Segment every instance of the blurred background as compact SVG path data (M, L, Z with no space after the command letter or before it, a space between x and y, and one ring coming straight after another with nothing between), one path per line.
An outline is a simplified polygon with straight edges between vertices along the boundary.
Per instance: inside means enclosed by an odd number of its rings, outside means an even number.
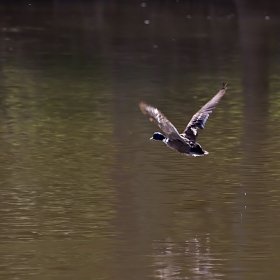
M229 0L101 1L22 1L2 0L0 4L0 233L0 279L95 279L199 279L280 279L280 166L279 162L280 138L279 120L280 114L280 6L279 1ZM182 156L161 143L149 141L154 131L160 130L139 111L138 102L143 100L159 108L181 132L195 112L219 91L223 81L228 83L228 91L208 120L205 130L199 132L199 142L210 155L196 158Z

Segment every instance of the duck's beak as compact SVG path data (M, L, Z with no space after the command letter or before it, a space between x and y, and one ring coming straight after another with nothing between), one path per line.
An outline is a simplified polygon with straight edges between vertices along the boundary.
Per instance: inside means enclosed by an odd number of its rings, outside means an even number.
M152 137L148 140L153 140L153 137Z

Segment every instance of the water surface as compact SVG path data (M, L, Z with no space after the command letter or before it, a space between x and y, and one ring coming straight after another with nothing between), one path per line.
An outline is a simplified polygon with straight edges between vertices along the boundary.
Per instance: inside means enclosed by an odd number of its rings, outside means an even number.
M280 102L279 61L279 21L273 16L245 13L239 3L222 7L212 4L208 6L169 3L149 5L116 3L74 4L68 5L53 1L53 5L39 5L1 6L0 35L1 44L0 169L1 178L0 223L0 279L255 279L278 279L280 220L279 160L280 136L278 125ZM147 140L158 128L142 115L138 107L139 100L143 100L161 109L180 131L184 129L192 115L219 90L223 81L229 82L228 91L208 121L205 130L199 132L199 142L210 155L197 158L185 157L158 143Z

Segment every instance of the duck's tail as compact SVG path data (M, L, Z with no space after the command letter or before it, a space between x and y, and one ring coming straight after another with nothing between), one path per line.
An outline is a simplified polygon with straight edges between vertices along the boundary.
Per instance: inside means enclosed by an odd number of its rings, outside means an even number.
M203 156L208 154L208 152L202 149L202 147L198 144L197 144L193 147L191 147L190 153L191 155L196 157L197 156Z

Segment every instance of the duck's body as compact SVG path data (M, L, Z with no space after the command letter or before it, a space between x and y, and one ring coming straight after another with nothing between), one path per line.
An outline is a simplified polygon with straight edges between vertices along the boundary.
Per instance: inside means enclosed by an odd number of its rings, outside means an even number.
M161 141L166 144L169 148L173 149L182 154L194 156L201 156L207 154L208 154L208 152L203 150L200 145L201 144L195 143L194 143L187 138L182 134L180 134L180 137L184 140L182 141L178 139L172 140L168 138L167 138L162 134L159 132L155 132L153 136L149 139L152 140Z
M165 136L159 132L155 132L151 140L162 141L169 147L184 155L193 156L201 156L209 154L207 151L203 150L200 144L196 142L197 138L197 129L204 129L205 124L209 116L215 108L218 103L222 97L225 93L227 88L227 84L223 84L222 89L207 103L194 115L185 129L181 135L172 123L157 109L143 102L139 102L139 106L143 114L147 114L150 118L150 120L156 122L165 134Z

